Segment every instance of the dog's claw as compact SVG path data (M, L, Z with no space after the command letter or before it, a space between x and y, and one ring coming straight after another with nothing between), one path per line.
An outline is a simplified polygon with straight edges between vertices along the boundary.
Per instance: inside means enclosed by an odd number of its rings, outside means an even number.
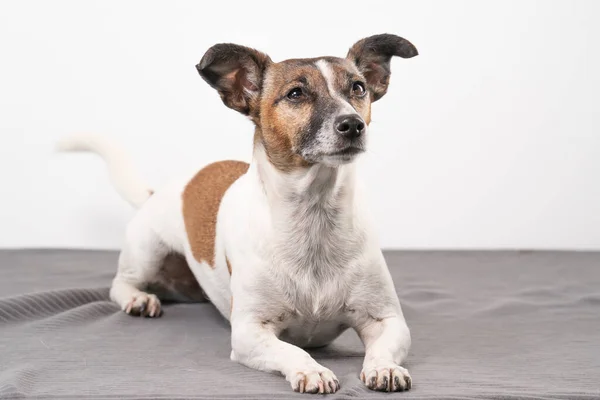
M381 367L367 368L363 369L360 376L362 380L369 389L374 390L390 392L404 391L412 388L412 380L407 370L402 367L395 365L387 365Z
M385 391L389 391L389 387L388 386L389 382L388 381L388 377L386 376L384 376L382 380L381 384L378 388L378 390Z
M395 385L393 389L394 391L401 387L400 382L400 380L398 376L395 376L394 379L394 385Z
M331 371L325 369L322 371L318 371L300 372L294 375L293 378L289 379L292 387L295 392L304 393L315 393L326 394L335 393L339 388L339 382L335 376Z
M369 388L373 388L373 390L376 386L376 376L372 377L370 381Z
M301 393L304 393L305 391L305 382L303 379L299 384L299 390L297 390Z
M134 316L144 316L152 318L161 316L161 305L160 301L156 295L143 293L138 293L134 296L130 300L123 309L125 313Z

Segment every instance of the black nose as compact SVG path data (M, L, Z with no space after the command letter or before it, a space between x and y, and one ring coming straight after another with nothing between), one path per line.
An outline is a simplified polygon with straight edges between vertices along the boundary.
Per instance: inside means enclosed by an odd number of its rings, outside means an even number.
M349 139L355 139L359 137L363 134L365 129L365 125L361 118L356 115L345 115L337 118L335 122L335 128L338 133L343 136Z

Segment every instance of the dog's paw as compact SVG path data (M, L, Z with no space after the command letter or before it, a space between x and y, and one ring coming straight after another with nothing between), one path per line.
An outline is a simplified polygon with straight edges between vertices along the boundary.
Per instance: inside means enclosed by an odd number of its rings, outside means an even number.
M394 364L385 366L372 368L364 368L360 375L361 379L369 389L378 391L391 392L411 390L412 385L412 381L408 371L404 368Z
M161 316L162 311L160 301L156 295L141 292L133 296L129 302L125 306L123 310L128 314L135 316L143 316L152 318Z
M333 372L324 368L321 371L313 370L298 372L289 380L294 391L302 393L316 393L325 394L334 393L340 389L339 381L333 373Z

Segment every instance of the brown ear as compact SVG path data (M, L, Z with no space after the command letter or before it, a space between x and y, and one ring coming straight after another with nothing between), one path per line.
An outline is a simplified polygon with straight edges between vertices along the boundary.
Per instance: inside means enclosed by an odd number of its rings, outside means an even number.
M271 60L267 55L253 49L233 44L218 44L211 47L204 55L196 68L203 79L212 87L218 91L225 105L248 116L256 105L260 92L264 73Z
M362 39L353 45L347 55L347 59L355 63L360 71L366 79L368 88L371 94L371 99L373 102L381 98L387 91L390 74L390 61L392 56L398 56L404 58L410 58L419 54L415 46L407 40L395 35L387 34L381 34Z

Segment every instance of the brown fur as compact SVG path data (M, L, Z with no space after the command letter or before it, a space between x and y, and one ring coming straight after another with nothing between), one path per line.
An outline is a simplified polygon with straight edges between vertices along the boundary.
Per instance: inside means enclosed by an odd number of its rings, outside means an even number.
M303 158L295 152L299 140L303 131L308 125L315 110L313 101L308 101L297 104L285 103L284 96L302 80L308 81L310 88L313 92L315 97L329 97L327 82L315 64L318 59L293 59L270 65L266 72L260 105L260 109L255 112L252 117L257 126L255 137L255 141L260 140L264 147L271 163L280 170L285 171L308 167L312 164ZM357 80L362 78L355 66L351 63L343 59L333 58L325 58L330 64L334 71L334 76L347 77ZM370 102L354 98L351 102L368 125L370 122ZM340 80L334 84L341 88L347 86L347 82Z
M371 103L379 99L386 93L391 72L390 61L393 56L411 58L418 54L417 49L408 41L396 35L380 34L362 39L354 44L345 58L325 57L306 59L292 59L275 63L265 54L251 48L225 43L215 45L208 50L196 67L203 79L216 89L227 106L249 116L256 125L255 142L263 145L271 163L277 168L285 172L308 167L319 160L319 154L311 154L310 143L320 123L324 123L322 115L328 112L328 100L332 100L327 83L315 64L318 60L324 60L333 68L334 86L339 95L345 97L368 125L371 120ZM296 98L286 99L286 94L295 87L302 87L304 95L303 99ZM357 80L363 83L369 95L355 95L352 86Z
M393 56L398 56L404 58L411 58L419 54L415 46L407 40L398 36L387 34L381 34L365 38L355 43L349 51L347 55L347 59L355 63L366 79L370 91L371 101L376 101L386 94L389 84L391 72L390 65L390 61Z
M232 268L229 260L226 256L225 260L226 258L226 263L228 271L230 276L232 275Z
M183 205L183 217L188 238L194 258L199 262L206 262L214 269L216 224L220 203L227 189L241 176L247 172L249 164L238 161L221 161L210 164L199 171L186 186L182 195Z
M264 83L260 108L260 119L257 123L258 128L256 133L261 140L271 163L280 170L287 171L310 166L309 162L305 160L294 151L302 129L309 123L313 110L313 103L307 102L297 105L288 105L283 98L291 89L297 86L299 79L305 78L310 82L324 81L315 67L306 60L288 60L270 66ZM322 89L322 84L313 86L317 90Z
M273 62L267 55L250 48L238 45L221 43L210 48L196 67L203 79L218 91L225 105L243 114L248 115L255 109L258 96L255 95L259 88L262 75L267 66Z
M342 89L347 84L346 79L352 81L362 80L361 75L353 64L345 60L342 62L330 62L330 65L333 71L333 75L336 79L334 86L338 89ZM365 99L350 97L348 100L351 105L355 108L357 112L363 119L368 126L371 121L371 101L365 101Z

